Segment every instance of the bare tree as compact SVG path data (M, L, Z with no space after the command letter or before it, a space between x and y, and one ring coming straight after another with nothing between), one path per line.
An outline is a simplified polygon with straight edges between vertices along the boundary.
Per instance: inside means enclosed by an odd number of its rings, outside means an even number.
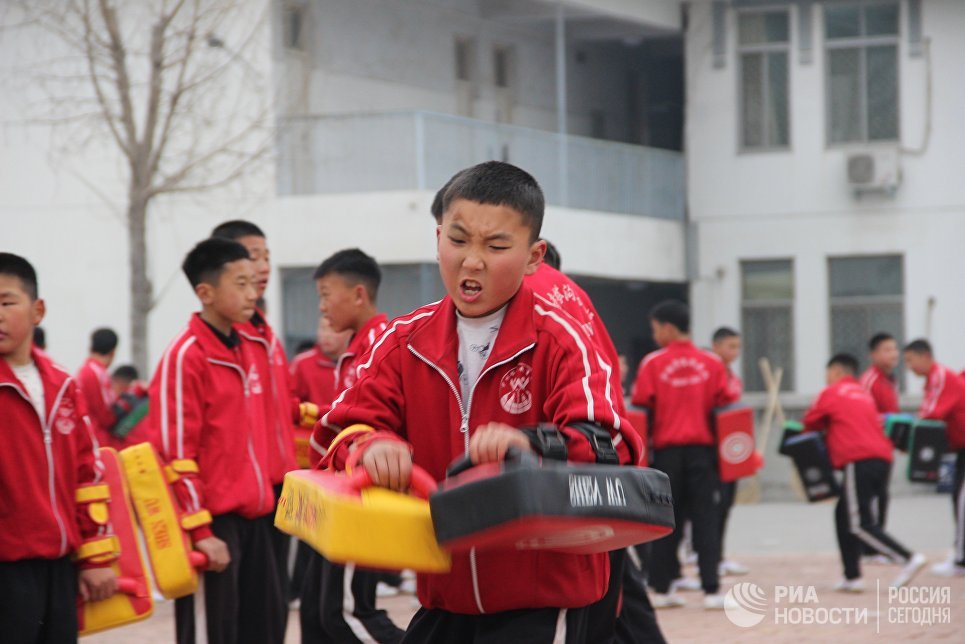
M125 223L127 227L131 309L130 328L133 361L144 372L148 366L147 330L149 314L156 303L149 273L148 217L153 201L166 194L209 191L229 185L252 172L268 157L272 141L270 128L271 90L247 56L267 56L266 13L269 4L263 0L151 0L144 2L105 0L25 0L20 4L25 26L37 27L54 36L54 44L64 54L48 61L52 71L33 77L47 88L47 118L51 124L69 124L83 128L95 126L84 139L104 141L90 132L100 132L122 156L126 185Z

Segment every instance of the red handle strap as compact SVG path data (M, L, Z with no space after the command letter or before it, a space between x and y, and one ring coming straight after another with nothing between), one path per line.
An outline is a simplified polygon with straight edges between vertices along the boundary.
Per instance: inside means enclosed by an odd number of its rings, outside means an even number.
M189 564L190 563L192 567L203 570L207 568L208 564L208 557L203 553L197 550L193 550L188 553Z
M413 495L424 499L428 499L429 495L436 491L437 484L433 477L426 471L417 465L413 465L410 480L410 490ZM373 483L367 471L363 468L359 468L352 473L349 477L349 481L353 488L360 491L373 486Z

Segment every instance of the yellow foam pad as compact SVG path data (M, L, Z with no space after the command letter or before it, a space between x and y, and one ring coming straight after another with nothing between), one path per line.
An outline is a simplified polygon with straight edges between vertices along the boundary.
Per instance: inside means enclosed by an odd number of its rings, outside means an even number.
M169 487L166 474L153 447L148 442L123 449L120 454L126 479L148 551L148 555L159 590L166 598L173 599L194 593L198 586L198 575L189 558L191 544L181 526L177 503Z
M145 619L153 613L154 602L143 552L138 538L134 512L130 502L129 491L121 471L117 452L112 448L105 447L100 449L100 457L105 466L104 478L110 491L110 521L115 534L113 538L120 546L120 557L110 565L118 579L119 591L108 599L96 602L85 602L79 607L78 616L79 635L85 635L128 624Z
M451 566L450 555L441 549L435 537L428 502L422 499L376 487L365 489L360 494L351 491L346 474L311 470L299 470L286 474L274 523L278 528L303 540L331 561L356 563L362 566L387 569L411 569L423 572L447 572Z

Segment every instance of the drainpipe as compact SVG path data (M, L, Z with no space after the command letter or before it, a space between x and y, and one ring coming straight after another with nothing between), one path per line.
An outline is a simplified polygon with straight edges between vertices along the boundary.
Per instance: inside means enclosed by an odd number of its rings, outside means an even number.
M568 206L568 154L567 143L566 64L565 19L563 2L560 0L557 4L555 27L555 51L557 126L559 146L558 163L559 194L562 207Z

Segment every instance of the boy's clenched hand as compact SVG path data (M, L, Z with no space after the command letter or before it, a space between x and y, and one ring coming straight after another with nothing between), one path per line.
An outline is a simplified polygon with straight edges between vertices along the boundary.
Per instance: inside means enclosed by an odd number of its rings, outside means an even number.
M194 545L195 549L205 554L208 559L208 570L215 572L221 572L226 569L232 559L226 543L222 540L213 536L197 541Z
M502 461L505 457L507 451L511 446L524 451L531 451L531 446L527 437L517 429L504 423L492 422L478 427L470 440L469 447L469 456L474 464L479 464Z
M80 571L78 580L79 584L79 591L84 601L91 602L104 600L112 596L117 590L117 582L115 573L110 567L105 568L95 568L85 569Z
M407 490L410 484L412 468L412 458L408 446L401 442L388 440L376 440L365 451L361 459L361 464L369 474L373 484L400 492Z

